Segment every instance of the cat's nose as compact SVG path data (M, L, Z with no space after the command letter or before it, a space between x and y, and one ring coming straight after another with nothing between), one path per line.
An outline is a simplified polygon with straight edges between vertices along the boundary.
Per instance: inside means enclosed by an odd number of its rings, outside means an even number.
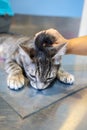
M44 85L45 87L44 83L37 83L36 85L37 89L41 90L44 89Z
M30 81L31 86L36 89L40 90L44 89L45 85L44 83L38 82L34 82Z
M49 85L49 83L39 82L34 82L30 81L31 86L36 89L41 90L42 90L48 87Z
M43 83L39 82L36 84L36 86L38 90L42 90L48 87L49 85L49 83L47 83L41 82Z

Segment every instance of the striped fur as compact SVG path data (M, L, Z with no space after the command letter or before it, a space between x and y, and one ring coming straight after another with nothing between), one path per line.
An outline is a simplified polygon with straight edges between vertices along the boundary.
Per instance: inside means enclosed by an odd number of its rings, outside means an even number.
M15 35L1 34L0 37L0 56L6 59L5 62L5 69L8 75L7 80L7 84L10 89L18 90L18 89L22 88L25 84L25 76L30 82L31 86L35 88L36 89L43 89L47 88L50 84L56 77L63 82L68 83L73 83L74 79L72 75L60 69L61 58L61 54L63 55L65 52L65 44L62 45L57 47L58 48L52 48L50 45L56 40L54 37L47 35L44 33L43 33L38 36L37 36L35 40L31 40L29 37L25 36Z

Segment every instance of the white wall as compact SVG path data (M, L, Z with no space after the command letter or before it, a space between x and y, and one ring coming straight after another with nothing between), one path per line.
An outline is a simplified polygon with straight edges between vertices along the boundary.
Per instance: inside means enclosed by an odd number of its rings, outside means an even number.
M81 23L79 32L79 36L87 35L87 0L85 0L84 3L82 14Z

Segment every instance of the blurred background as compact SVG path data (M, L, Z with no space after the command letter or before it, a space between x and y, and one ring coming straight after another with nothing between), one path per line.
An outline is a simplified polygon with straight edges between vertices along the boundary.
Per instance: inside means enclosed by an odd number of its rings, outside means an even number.
M26 35L26 32L31 35L32 35L37 32L44 29L53 28L51 27L58 29L64 36L69 37L73 37L78 35L78 32L80 24L84 2L84 0L66 0L55 0L49 1L51 0L46 0L42 1L38 0L37 1L33 0L32 1L26 0L26 3L25 0L10 0L11 4L11 6L15 15L18 14L16 18L17 19L13 21L17 23L19 22L20 24L19 28L24 29L25 27L23 26L27 26L27 29L25 33ZM20 26L23 25L22 27ZM19 31L20 33L20 30Z

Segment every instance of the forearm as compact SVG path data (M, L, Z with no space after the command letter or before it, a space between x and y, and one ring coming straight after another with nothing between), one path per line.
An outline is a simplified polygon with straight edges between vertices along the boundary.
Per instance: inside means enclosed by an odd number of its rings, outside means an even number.
M68 45L67 43L67 49L66 54L72 54L83 55L87 55L87 36L82 36L84 37L80 37L67 40Z

